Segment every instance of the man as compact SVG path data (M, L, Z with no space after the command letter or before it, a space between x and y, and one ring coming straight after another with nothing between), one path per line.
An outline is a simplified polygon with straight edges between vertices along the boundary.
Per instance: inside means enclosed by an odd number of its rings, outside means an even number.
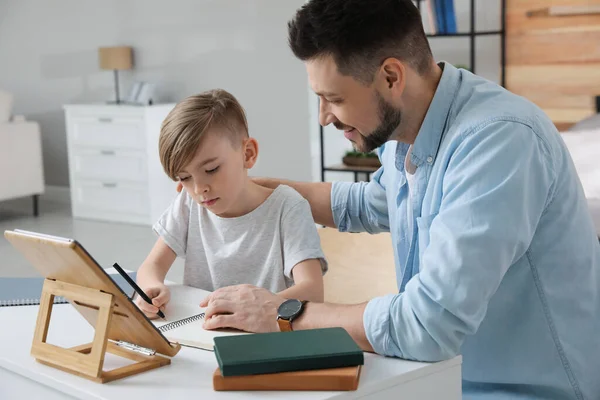
M312 89L320 96L320 124L334 124L361 152L376 149L383 164L369 183L302 183L267 179L260 182L272 188L283 182L294 187L310 202L315 222L347 231L392 232L399 293L352 306L288 301L262 289L241 285L216 291L207 300L207 328L232 327L256 332L343 326L364 350L411 360L436 361L463 354L463 390L466 398L488 399L543 398L600 399L600 248L573 163L556 128L537 106L499 86L449 64L434 62L416 7L408 0L313 0L304 5L289 24L289 43L295 55L305 63Z

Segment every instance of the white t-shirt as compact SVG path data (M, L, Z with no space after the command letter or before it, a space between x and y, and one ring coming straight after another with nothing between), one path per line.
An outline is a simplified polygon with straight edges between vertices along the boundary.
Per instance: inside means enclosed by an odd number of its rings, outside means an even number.
M285 289L293 285L292 268L300 262L309 259L320 259L323 273L327 272L327 265L320 244L320 239L307 201L296 191L289 186L279 185L262 204L248 214L233 218L221 218L198 204L183 190L152 228L178 256L185 258L184 277L183 284L210 291L227 286L239 284L250 284L267 289L275 293Z
M416 168L416 166L411 163L410 158L411 153L412 149L412 144L406 154L405 163L405 174L407 181L408 192L407 213L408 239L412 238L414 224L413 217L413 213L412 196L414 189L414 183Z

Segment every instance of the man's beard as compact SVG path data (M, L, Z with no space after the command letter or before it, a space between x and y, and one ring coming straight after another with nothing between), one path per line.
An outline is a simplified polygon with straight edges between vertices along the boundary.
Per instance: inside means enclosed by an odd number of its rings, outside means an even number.
M387 142L401 123L402 115L401 111L395 108L384 100L385 99L376 91L376 95L378 103L378 110L380 122L379 126L374 131L367 135L361 134L363 140L361 144L355 143L353 145L356 150L364 153L368 153L378 148Z

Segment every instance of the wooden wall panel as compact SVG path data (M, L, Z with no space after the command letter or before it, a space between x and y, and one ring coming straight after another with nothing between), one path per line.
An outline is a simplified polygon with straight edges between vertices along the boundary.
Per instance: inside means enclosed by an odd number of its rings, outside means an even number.
M512 35L510 39L510 45L507 49L507 63L513 65L537 65L541 64L580 63L600 62L600 29L593 31L563 32L545 33L535 33L516 35Z
M529 99L538 105L550 116L557 126L564 128L595 113L594 97L600 94L600 15L560 16L546 16L528 17L527 12L546 7L563 6L600 5L600 0L507 0L506 21L507 34L506 41L506 88Z
M512 91L516 94L524 97L530 100L542 108L550 108L559 109L563 108L572 109L588 109L595 107L593 99L587 95L562 95L558 96L553 91L551 87L548 91L543 88L536 88L520 87Z
M589 95L591 100L593 95L600 94L600 63L574 63L570 64L550 64L508 65L506 71L507 82L519 89L533 90L537 89L558 95Z

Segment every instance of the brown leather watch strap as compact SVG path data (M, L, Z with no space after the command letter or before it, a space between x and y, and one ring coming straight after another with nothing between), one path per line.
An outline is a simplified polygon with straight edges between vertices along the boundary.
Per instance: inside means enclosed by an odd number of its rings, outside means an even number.
M288 332L293 330L292 327L291 321L280 318L278 318L277 323L278 321L279 328L281 332Z

